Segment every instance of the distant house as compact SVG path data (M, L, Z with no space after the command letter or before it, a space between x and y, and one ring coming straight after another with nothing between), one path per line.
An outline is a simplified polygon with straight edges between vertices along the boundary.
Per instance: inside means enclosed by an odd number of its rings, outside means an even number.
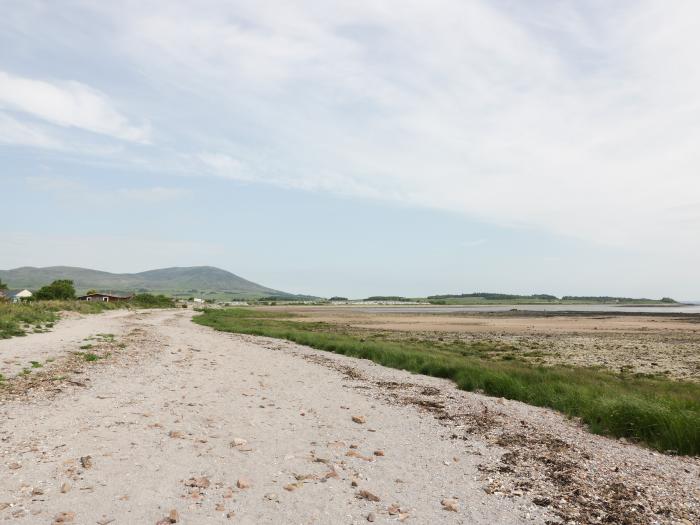
M200 303L205 303L205 300L200 298L194 298L193 301L195 303L202 304Z
M119 296L110 294L102 293L91 293L78 297L77 299L82 301L105 302L118 302L129 301L133 297L132 295L126 296Z
M11 297L10 296L10 300L14 303L18 303L24 299L28 299L34 294L28 290L23 290L20 292L18 292Z

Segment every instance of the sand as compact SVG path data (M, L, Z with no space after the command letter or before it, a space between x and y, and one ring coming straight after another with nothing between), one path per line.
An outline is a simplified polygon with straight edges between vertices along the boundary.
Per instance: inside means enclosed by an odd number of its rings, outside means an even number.
M611 497L611 516L627 515L646 524L646 512L626 509L629 497L619 501L606 489L611 483L643 489L635 497L648 511L654 504L668 510L656 517L658 523L691 523L698 517L700 465L696 459L668 457L629 444L594 436L554 412L456 390L450 382L415 375L281 341L216 332L191 322L192 311L161 311L97 315L59 323L52 334L31 334L12 350L14 359L25 362L36 356L56 356L39 374L61 373L65 380L35 381L27 393L17 388L0 400L0 519L18 523L141 524L172 523L219 523L368 523L368 515L378 523L428 523L507 524L559 522L588 523L593 511L571 497L572 486L592 498ZM69 351L86 336L107 331L118 335L115 343L95 350L107 356L96 363L78 363ZM580 484L554 486L547 474L562 457L575 458ZM533 451L547 442L541 460L530 458L525 468L511 457L524 442ZM522 468L533 481L529 488L521 483ZM555 435L564 445L551 446Z

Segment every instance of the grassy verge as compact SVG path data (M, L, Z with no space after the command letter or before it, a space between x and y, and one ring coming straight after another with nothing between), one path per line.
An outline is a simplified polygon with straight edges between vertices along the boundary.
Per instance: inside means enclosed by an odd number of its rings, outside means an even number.
M432 376L451 379L462 389L522 401L532 405L552 408L572 417L578 417L595 433L634 440L661 451L692 455L700 455L700 385L655 378L621 375L597 369L535 366L518 360L488 358L500 350L491 343L463 343L457 346L369 339L356 334L345 333L335 325L290 321L284 313L255 311L251 309L237 308L225 310L208 310L194 319L197 323L224 331L281 338L319 349L371 360L382 365Z
M148 294L136 295L129 303L122 302L52 301L37 301L22 303L14 303L0 302L0 339L5 339L17 336L22 336L28 333L46 331L53 327L58 318L58 311L74 311L84 314L100 313L109 310L124 308L162 308L173 307L172 299L162 296L156 296Z

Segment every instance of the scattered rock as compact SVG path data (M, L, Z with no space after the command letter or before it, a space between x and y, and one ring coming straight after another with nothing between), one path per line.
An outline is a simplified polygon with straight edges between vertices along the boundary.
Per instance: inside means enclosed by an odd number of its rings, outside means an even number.
M355 450L349 450L346 454L347 457L353 457L361 459L365 461L374 461L374 458L369 456L365 456L357 451Z
M453 512L458 512L459 508L457 500L452 498L446 498L441 501L441 503L443 506L443 510L445 510Z
M231 447L238 447L247 445L248 441L242 438L234 438L232 442L230 443Z
M84 456L80 458L80 462L82 467L86 469L88 469L92 468L93 464L91 456L87 455L89 456Z
M266 494L265 495L265 499L272 501L278 501L279 498L278 498L277 494L273 493L268 493Z
M291 483L284 486L284 490L291 492L303 486L303 482L297 482L295 483Z
M376 502L380 501L380 498L374 494L364 489L359 491L358 496L359 498L363 499L367 499L367 500Z
M68 482L64 482L61 486L60 488L60 492L64 494L70 491L71 490L71 486Z
M366 423L366 419L365 416L357 415L353 416L352 417L352 421L358 424L362 424Z
M14 462L10 464L9 463L8 468L12 470L17 470L21 468L22 468L22 466L21 464L17 462Z
M219 503L215 505L215 510L218 512L224 512L225 510L225 508L223 504Z
M32 489L32 496L36 496L43 495L44 493L43 489L36 487Z
M351 486L353 487L357 487L359 485L359 481L355 478L354 477L351 481Z
M96 521L97 525L108 525L116 521L116 519L112 518L103 518L99 520Z
M374 453L375 456L385 456L385 454L383 450L375 450Z
M376 516L374 512L370 512L367 516L366 518L368 522L374 522L376 518Z
M206 477L202 477L194 478L190 478L185 484L186 486L200 488L205 489L210 486L210 480Z
M185 437L181 431L175 431L171 430L168 434L169 437L177 439L181 439Z
M332 468L332 469L323 475L323 479L339 478L339 475L335 469L336 468Z
M237 487L240 489L245 489L250 488L251 484L247 479L241 478L237 480Z
M231 511L227 513L226 516L228 519L232 519L235 515L236 514L232 511Z
M75 517L75 512L66 511L65 512L61 512L54 517L53 525L56 525L66 523L70 523L74 521Z

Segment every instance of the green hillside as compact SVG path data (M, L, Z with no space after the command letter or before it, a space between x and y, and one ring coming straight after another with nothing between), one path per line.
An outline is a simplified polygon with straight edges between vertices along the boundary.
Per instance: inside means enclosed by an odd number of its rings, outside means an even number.
M220 299L249 297L253 298L265 296L286 296L290 294L269 288L247 280L232 273L215 267L206 266L165 268L135 273L118 274L83 268L64 266L44 267L46 268L24 267L8 270L0 270L0 279L12 289L36 289L58 279L72 279L79 293L91 289L116 292L151 292L164 293L176 296L201 296Z

